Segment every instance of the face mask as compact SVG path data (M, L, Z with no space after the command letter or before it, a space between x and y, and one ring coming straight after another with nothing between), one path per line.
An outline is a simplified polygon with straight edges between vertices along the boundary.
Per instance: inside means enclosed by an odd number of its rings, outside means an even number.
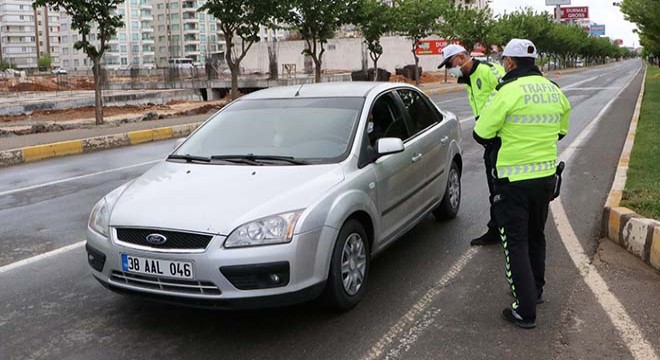
M374 123L372 122L368 122L367 131L368 134L371 134L373 131L374 127Z
M462 71L460 67L456 66L449 69L448 70L449 75L456 78L462 77L463 75Z

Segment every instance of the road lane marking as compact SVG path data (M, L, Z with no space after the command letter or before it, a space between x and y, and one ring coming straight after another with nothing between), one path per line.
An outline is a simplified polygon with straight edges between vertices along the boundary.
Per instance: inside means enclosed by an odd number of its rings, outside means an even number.
M577 269L616 329L628 349L636 360L657 360L658 356L652 346L646 339L643 333L635 322L629 315L623 305L612 292L587 255L572 227L560 198L551 203L552 216L563 243ZM603 116L622 93L630 85L642 68L640 67L627 83L606 105L582 132L560 155L568 163L574 156L576 149L580 148L590 135Z
M399 339L401 334L413 325L408 334L418 334L430 324L428 320L436 310L428 309L434 299L466 266L478 251L479 248L472 247L462 255L444 275L412 306L408 312L401 317L397 323L390 327L389 331L384 334L369 351L364 360L371 360L379 358L384 354L385 349L395 341ZM399 347L411 346L410 335L408 335L408 341L403 343L399 343ZM416 322L416 320L421 314L423 319L427 319L426 322Z
M150 161L122 167L106 170L96 172L77 176L44 183L11 190L0 192L0 196L10 195L16 193L32 190L39 188L50 186L58 184L82 179L96 176L105 174L129 169L148 165L157 163L162 160L153 160L155 161Z
M59 255L79 248L83 246L86 241L81 241L73 244L61 247L54 250L15 262L0 267L0 274L2 274L24 266Z

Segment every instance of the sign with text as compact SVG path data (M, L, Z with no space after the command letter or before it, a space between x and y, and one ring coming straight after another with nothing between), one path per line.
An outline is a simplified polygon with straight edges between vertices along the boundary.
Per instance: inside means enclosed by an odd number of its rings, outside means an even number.
M460 45L460 41L456 40L451 40L451 41L443 39L438 39L436 40L421 40L417 43L415 51L416 55L441 55L441 51L450 44L456 44Z
M588 19L589 15L588 6L574 6L572 7L560 7L560 19L564 20ZM555 19L557 16L557 9L555 9Z
M545 0L546 7L547 6L568 5L571 5L571 0Z
M593 36L604 36L605 34L605 25L593 24L590 27L590 35Z

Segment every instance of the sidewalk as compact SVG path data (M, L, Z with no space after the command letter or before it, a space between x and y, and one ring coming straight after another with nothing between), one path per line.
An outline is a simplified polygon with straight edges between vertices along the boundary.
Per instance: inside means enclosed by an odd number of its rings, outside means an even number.
M157 128L198 123L207 120L212 114L202 114L193 116L179 117L147 121L117 125L104 125L100 127L68 130L55 132L41 133L0 138L0 151L60 142L102 136L120 134L141 130L149 130Z

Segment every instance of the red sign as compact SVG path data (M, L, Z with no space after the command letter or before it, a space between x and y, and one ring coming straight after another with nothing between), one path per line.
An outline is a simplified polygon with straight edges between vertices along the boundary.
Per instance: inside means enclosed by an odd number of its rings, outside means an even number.
M438 39L436 40L420 40L417 44L415 51L417 55L441 55L441 51L449 44L460 44L459 40L454 40L450 41L443 39Z
M587 6L576 6L572 7L561 7L560 11L561 15L560 17L562 20L585 19L589 18L589 12ZM555 7L555 9L555 19L557 16Z

